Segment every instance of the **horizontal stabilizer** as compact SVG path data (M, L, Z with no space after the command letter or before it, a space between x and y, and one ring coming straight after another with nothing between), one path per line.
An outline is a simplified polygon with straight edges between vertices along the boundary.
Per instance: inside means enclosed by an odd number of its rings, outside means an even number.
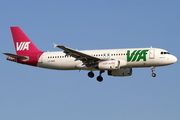
M28 57L22 56L17 55L9 53L2 53L4 54L11 57L22 60L24 60L28 59Z

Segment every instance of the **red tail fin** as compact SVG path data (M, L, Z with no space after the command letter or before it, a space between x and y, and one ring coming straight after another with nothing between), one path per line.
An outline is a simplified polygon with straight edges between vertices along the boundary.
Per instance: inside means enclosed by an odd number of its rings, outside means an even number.
M11 27L11 30L14 43L15 48L17 55L21 55L34 53L43 52L39 50L32 42L19 27Z

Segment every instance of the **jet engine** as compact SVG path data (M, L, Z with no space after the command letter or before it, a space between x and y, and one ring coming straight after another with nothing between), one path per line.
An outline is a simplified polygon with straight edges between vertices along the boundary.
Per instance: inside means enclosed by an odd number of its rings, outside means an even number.
M128 63L126 61L122 60L110 60L106 61L102 61L98 63L98 69L103 70L113 70L120 69L120 67L124 66Z
M121 68L123 69L112 70L108 70L108 75L111 76L131 76L132 74L132 68Z

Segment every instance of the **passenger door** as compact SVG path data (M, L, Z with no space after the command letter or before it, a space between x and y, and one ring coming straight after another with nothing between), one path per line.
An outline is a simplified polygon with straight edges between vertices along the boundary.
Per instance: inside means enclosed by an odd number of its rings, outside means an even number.
M149 52L149 59L154 59L155 57L155 49L150 49Z

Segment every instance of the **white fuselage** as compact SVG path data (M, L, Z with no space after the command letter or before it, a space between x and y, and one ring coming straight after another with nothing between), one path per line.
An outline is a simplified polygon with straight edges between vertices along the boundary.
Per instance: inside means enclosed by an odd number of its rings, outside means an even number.
M128 49L117 49L97 50L86 50L80 51L80 52L93 56L97 57L101 59L112 60L123 60L127 62L127 64L121 68L129 68L144 67L148 67L155 66L153 67L169 65L175 63L177 60L178 59L174 56L168 53L166 50L157 48L136 48L130 49L132 48ZM69 55L67 55L64 53L60 51L61 52L44 52L40 57L38 61L38 65L37 66L39 67L51 69L62 70L90 70L90 68L88 68L79 60L77 60ZM144 50L144 54L143 52Z
M118 49L95 50L84 50L80 51L69 48L63 45L58 45L53 42L54 46L64 51L54 52L44 52L38 49L35 45L26 35L19 27L11 27L11 31L15 48L16 54L8 53L3 53L8 56L7 59L8 60L19 63L33 66L38 67L57 70L89 70L88 77L93 78L94 76L93 70L99 70L99 74L96 79L100 82L102 82L104 78L100 75L106 71L109 76L132 76L132 68L143 67L151 67L152 75L154 77L156 76L155 72L155 67L169 65L174 63L178 60L176 57L168 53L166 50L157 48L140 48Z

